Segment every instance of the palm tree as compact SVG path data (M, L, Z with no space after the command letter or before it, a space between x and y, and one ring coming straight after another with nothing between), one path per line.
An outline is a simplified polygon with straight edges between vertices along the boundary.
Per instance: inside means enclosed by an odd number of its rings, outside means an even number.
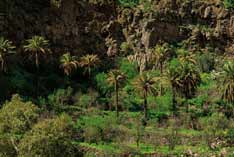
M27 44L24 47L25 51L30 53L29 56L29 58L33 58L32 57L36 60L34 60L36 67L37 68L39 68L39 57L42 56L46 55L46 52L49 52L48 45L49 47L49 41L44 38L45 37L39 36L36 36L32 37L33 38L27 40Z
M124 81L126 79L125 74L118 70L113 70L108 73L108 76L107 80L109 84L114 86L115 94L115 104L116 112L116 116L119 117L119 104L118 106L119 98L119 89L121 85Z
M223 100L224 100L229 103L234 103L234 61L231 61L226 64L225 64L223 69L224 71L223 89L223 93L222 96Z
M25 42L27 42L27 44L23 46L26 52L29 52L29 59L35 58L33 59L37 70L36 71L36 80L35 78L36 84L36 91L35 95L37 96L38 95L39 79L38 72L39 74L39 58L47 54L47 52L50 52L49 48L48 50L49 43L50 42L43 37L41 36L35 36Z
M155 78L149 75L149 74L144 73L140 75L133 83L134 86L138 92L142 92L143 97L144 101L144 117L146 121L148 118L148 104L147 100L148 94L153 93L151 94L156 94L156 92L157 94L155 85L156 81Z
M196 64L197 63L195 58L195 54L193 54L188 51L184 49L178 49L177 52L179 59L182 63L187 63Z
M10 51L12 50L16 47L14 46L13 46L12 42L3 38L4 37L0 37L0 58L1 68L0 66L1 71L6 71L6 67L5 65L6 61L5 60L7 55L13 52Z
M185 97L187 104L187 99L189 99L193 97L195 93L197 88L201 81L200 74L193 64L185 63L181 63L177 66L179 67L170 68L169 70L169 74L168 76L172 87L173 95L173 109L175 109L175 92L179 93L181 96ZM188 103L186 107L187 112L188 110Z
M70 53L67 53L63 54L60 58L60 64L61 62L60 68L62 68L64 72L65 75L70 76L73 70L76 69L77 69L78 65L78 61L77 61L75 56L71 56L71 54Z
M92 55L94 54L89 55L88 53L88 55L81 57L80 61L80 65L82 68L83 66L85 70L84 73L87 73L90 80L91 75L91 71L93 67L94 69L99 63L100 65L100 60L97 55Z
M157 45L155 48L154 55L153 54L154 58L155 63L156 61L156 66L159 67L160 71L160 75L162 76L163 72L163 67L165 62L167 61L171 54L171 51L168 43L165 43L161 45ZM160 93L158 94L162 95L162 90L163 92L162 85L160 85L160 86Z

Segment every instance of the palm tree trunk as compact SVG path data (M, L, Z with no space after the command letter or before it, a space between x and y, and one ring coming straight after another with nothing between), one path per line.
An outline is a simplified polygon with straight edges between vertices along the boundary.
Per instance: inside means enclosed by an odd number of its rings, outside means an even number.
M175 114L177 109L176 108L176 100L175 89L172 89L172 109L174 113L175 116Z
M89 65L88 70L88 82L89 86L92 86L91 75L91 67Z
M160 76L162 76L163 72L163 65L164 64L160 63ZM160 91L159 95L162 96L163 90L162 84L160 82Z
M115 86L115 102L116 112L116 116L119 117L118 103L118 85L116 81Z
M36 53L35 56L36 72L36 76L35 81L36 81L35 94L36 99L38 96L39 80L38 76L39 78L39 66L38 53Z
M185 101L186 105L186 111L188 114L189 110L189 105L187 97Z
M144 93L144 117L146 121L148 118L148 113L147 100L147 90L145 90Z
M4 73L4 59L2 59L1 62L1 69Z
M113 0L112 2L113 4L112 6L113 8L115 18L117 15L117 6L116 2L117 4L116 0Z

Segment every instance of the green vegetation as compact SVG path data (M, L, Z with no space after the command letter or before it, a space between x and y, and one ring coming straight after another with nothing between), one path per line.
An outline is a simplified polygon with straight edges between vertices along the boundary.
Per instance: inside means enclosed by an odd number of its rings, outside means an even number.
M67 1L57 0L31 2L16 2L12 0L9 4L9 12L6 18L11 25L2 24L4 29L9 27L9 31L0 32L0 157L45 157L135 156L223 156L234 156L234 70L232 18L234 1L228 0L219 1L159 0L93 0Z
M223 1L225 8L229 9L233 9L234 7L234 1L232 0L225 0Z

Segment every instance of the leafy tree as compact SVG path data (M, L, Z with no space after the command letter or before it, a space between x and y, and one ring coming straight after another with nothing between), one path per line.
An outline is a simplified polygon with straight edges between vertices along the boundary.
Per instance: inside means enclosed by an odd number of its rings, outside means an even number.
M119 100L119 89L124 80L126 79L125 74L118 70L113 70L109 72L107 80L109 83L109 84L114 86L115 94L115 100L116 114L118 118L119 115L119 108L118 110L119 106L118 104Z
M14 156L19 152L18 147L18 141L22 138L23 134L29 130L30 130L33 125L37 120L39 116L39 110L35 105L30 102L23 102L21 98L17 95L14 95L11 100L11 101L5 103L0 111L0 120L1 118L0 125L0 148L1 146L0 157L2 153L8 156Z
M232 61L231 61L226 64L225 64L223 69L224 71L224 78L222 86L223 84L223 92L222 97L225 101L230 103L234 103L234 62Z
M73 70L77 69L79 63L77 62L79 61L77 61L75 56L71 56L71 54L69 53L65 53L67 54L63 54L63 56L61 56L60 61L61 65L60 66L63 70L65 75L70 76Z
M100 64L100 60L97 55L92 55L94 54L89 55L88 53L88 55L81 57L80 62L80 66L84 68L85 69L84 73L87 73L90 80L91 74L92 67L93 68L97 67L98 64Z
M30 128L35 122L38 117L38 108L31 102L23 102L21 98L17 95L14 95L11 100L11 101L5 103L0 111L0 119L1 117L0 126L0 132L5 133L11 133L20 134L30 129Z
M146 121L148 118L148 107L147 98L150 93L154 94L158 93L157 92L155 85L155 82L156 84L155 78L150 75L146 73L144 73L138 77L133 83L134 86L138 92L142 93L144 101L144 117Z
M49 119L46 119L40 122L33 127L31 131L25 134L23 139L20 141L19 146L19 155L20 157L27 156L40 156L47 157L56 156L61 157L66 156L70 156L72 157L77 155L77 151L74 145L73 143L72 145L73 126L71 118L67 115L63 114L61 116Z
M14 46L13 46L12 42L3 38L4 37L0 37L0 59L1 67L1 71L6 71L6 67L5 65L6 61L4 60L6 60L6 56L11 53L12 53L11 49L12 50L16 47Z

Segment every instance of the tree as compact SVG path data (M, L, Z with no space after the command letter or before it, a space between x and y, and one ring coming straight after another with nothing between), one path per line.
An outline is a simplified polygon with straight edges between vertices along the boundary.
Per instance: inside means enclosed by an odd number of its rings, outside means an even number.
M6 58L7 55L12 53L11 49L12 50L16 47L14 46L13 46L12 42L3 38L4 37L0 37L0 59L1 67L1 71L5 71L4 72L6 71L6 65L5 67L6 60L5 62Z
M157 45L155 48L154 55L153 54L154 58L155 63L156 61L156 66L159 67L160 71L160 75L162 76L163 72L163 68L164 64L169 58L171 55L171 51L168 43L165 43L161 45ZM158 94L162 95L162 85L160 85L160 93Z
M180 62L185 63L196 64L197 63L195 58L195 54L193 54L188 51L184 49L178 49L177 52Z
M36 36L32 37L33 38L27 40L27 44L25 45L24 46L25 51L30 53L29 56L29 58L33 58L32 57L36 60L34 60L36 67L37 68L39 68L39 57L42 56L46 55L46 52L49 52L48 45L49 47L49 41L44 38L45 37L39 36Z
M229 61L226 65L225 63L223 70L224 70L223 82L222 86L223 84L223 92L222 97L226 102L230 103L234 103L234 63L233 61Z
M25 45L24 46L25 51L28 52L29 52L29 59L35 58L34 59L35 65L37 70L36 73L36 77L35 82L36 80L36 86L35 91L36 91L35 95L37 96L38 94L39 80L38 76L39 70L39 58L42 56L46 55L49 51L48 47L49 43L50 42L43 37L39 36L35 36L30 39L27 40L27 44Z
M41 121L35 125L33 127L31 131L25 134L22 140L20 141L19 146L19 155L20 157L29 156L41 156L45 157L58 156L58 157L67 156L73 157L78 155L77 150L75 146L72 142L73 130L73 126L71 118L67 115L63 114L61 116L49 119L46 119Z
M15 155L19 153L18 147L18 142L27 131L29 131L36 122L39 116L39 109L31 102L23 102L21 98L17 95L14 95L11 100L11 101L5 103L0 111L0 120L1 118L0 125L0 145L1 149L0 154L1 157L1 153L11 156L17 156Z
M146 121L148 118L148 105L147 100L148 94L153 93L151 94L156 94L157 92L155 85L156 81L155 78L146 73L144 73L140 75L133 83L134 86L138 92L139 92L143 95L144 103L143 108L144 106L144 117Z
M179 93L182 96L186 98L186 100L191 98L193 97L195 93L197 88L201 81L200 74L194 65L190 63L179 62L177 65L172 65L169 69L169 79L172 87L173 95L173 101L175 104L175 92ZM188 110L188 103L187 105L187 112ZM175 109L175 105L173 108ZM187 101L186 102L187 104Z
M91 71L93 67L94 69L99 63L100 65L100 60L97 55L92 55L94 54L89 55L88 53L88 55L81 57L80 62L80 66L84 68L85 69L84 73L87 73L90 80L91 75Z
M62 54L64 55L60 57L60 61L61 65L60 66L63 70L65 75L70 76L73 70L77 69L79 63L77 62L79 61L77 61L75 56L71 56L71 54L69 53L65 53L67 54Z
M119 115L119 104L118 106L119 98L119 89L124 80L126 79L125 74L118 70L113 70L109 72L108 75L107 82L108 80L109 84L114 86L115 94L115 100L116 114L118 118Z

